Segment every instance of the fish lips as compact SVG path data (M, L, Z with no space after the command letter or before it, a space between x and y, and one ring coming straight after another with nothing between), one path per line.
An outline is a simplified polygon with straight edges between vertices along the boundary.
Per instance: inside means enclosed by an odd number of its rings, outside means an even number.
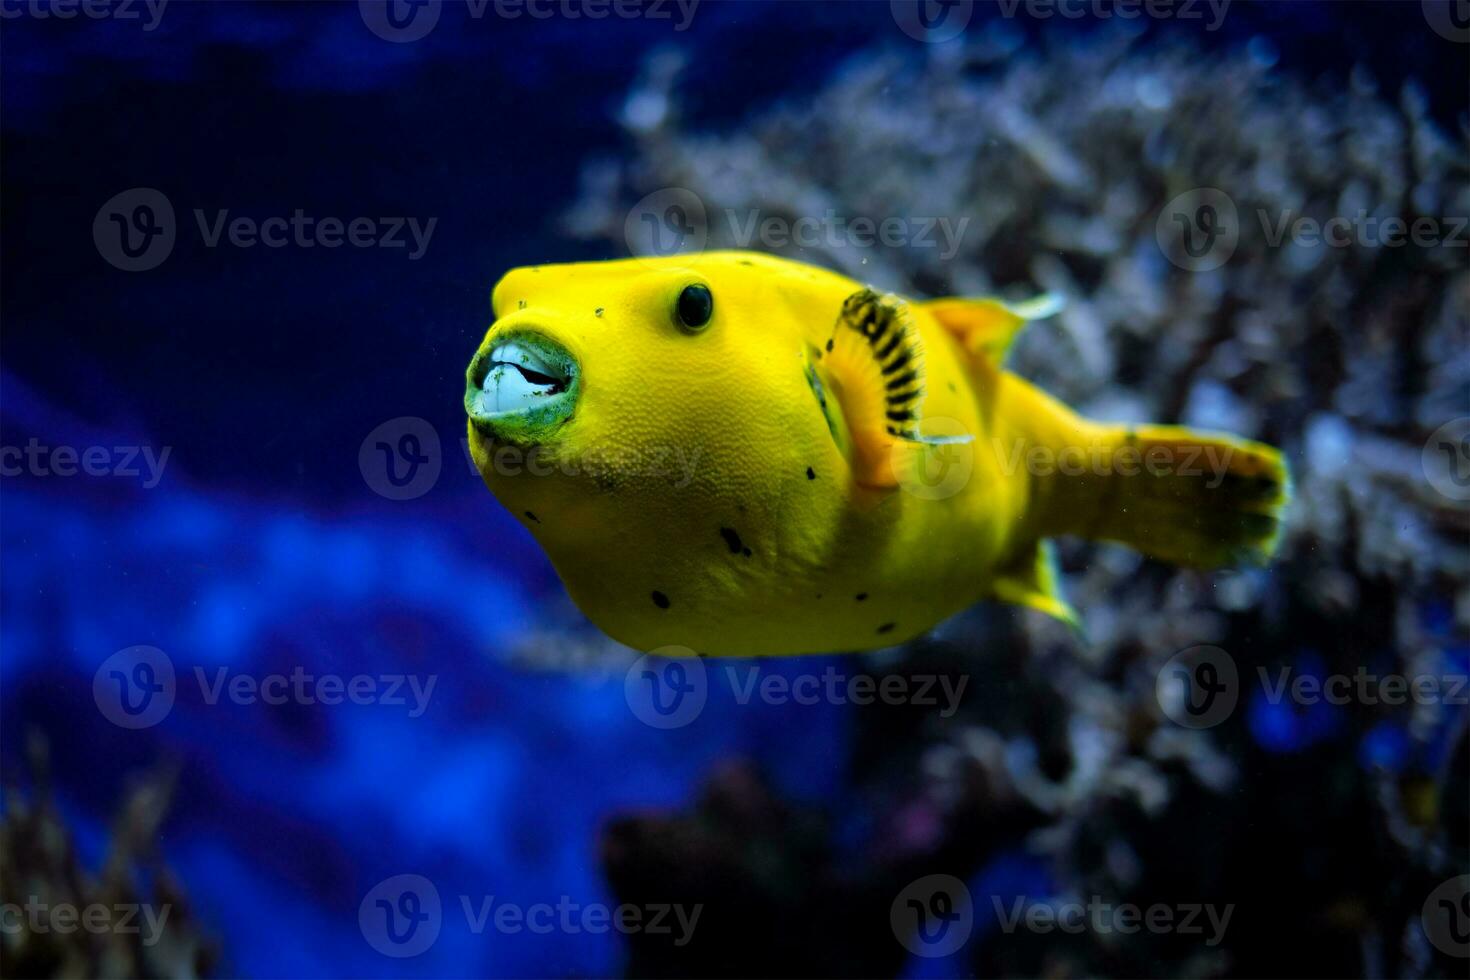
M576 358L562 345L534 329L517 329L492 334L472 359L466 373L465 410L480 434L503 441L528 444L544 441L547 435L572 417L580 390L581 374Z

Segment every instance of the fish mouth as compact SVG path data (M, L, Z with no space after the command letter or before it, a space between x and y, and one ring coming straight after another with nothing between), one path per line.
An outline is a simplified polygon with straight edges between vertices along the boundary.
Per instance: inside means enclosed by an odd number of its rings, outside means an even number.
M466 372L465 409L472 421L481 429L508 438L525 437L565 421L573 413L579 388L580 373L575 359L567 349L539 332L517 331L495 336L476 353Z

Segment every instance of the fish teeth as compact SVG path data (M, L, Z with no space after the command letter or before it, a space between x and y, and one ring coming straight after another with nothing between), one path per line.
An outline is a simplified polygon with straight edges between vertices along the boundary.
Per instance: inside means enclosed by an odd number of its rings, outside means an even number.
M490 355L491 365L481 385L483 393L482 406L492 412L499 413L523 411L544 404L553 386L534 383L523 375L516 365L540 375L559 379L563 378L564 372L530 347L512 340L493 349Z
M562 377L563 372L549 362L536 351L512 339L492 350L490 357L491 361L496 363L521 365L537 373L558 378ZM486 384L490 384L490 379L487 375Z

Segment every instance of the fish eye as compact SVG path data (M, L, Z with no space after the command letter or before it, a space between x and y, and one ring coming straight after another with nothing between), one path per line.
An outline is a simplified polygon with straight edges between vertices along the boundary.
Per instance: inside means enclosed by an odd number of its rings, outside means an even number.
M676 317L681 327L688 332L697 332L703 330L711 321L713 310L713 297L708 287L702 284L692 284L685 287L680 293L676 306Z

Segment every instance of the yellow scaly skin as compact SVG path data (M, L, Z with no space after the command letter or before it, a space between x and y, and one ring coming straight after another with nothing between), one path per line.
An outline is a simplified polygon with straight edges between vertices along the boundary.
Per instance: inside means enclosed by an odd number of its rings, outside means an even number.
M829 338L842 303L862 285L825 270L754 253L722 253L522 268L509 272L493 290L495 320L479 348L482 357L508 338L549 338L575 361L575 403L566 419L526 422L472 413L468 441L488 489L536 536L580 609L612 638L645 652L675 644L708 655L788 654L877 648L908 640L995 591L996 570L1031 557L1048 524L1075 521L1087 505L1004 457L1018 443L1059 446L1083 437L1116 441L1118 430L1083 422L1048 396L975 353L919 303L909 307L925 352L924 434L972 434L971 445L932 447L901 443L891 457L899 486L871 488L837 443L808 380L807 367ZM697 334L681 329L674 311L682 290L693 282L707 285L713 297L713 319ZM946 456L959 475L968 459L971 471L955 493L943 480ZM829 400L858 397L835 378L825 377ZM833 405L839 437L850 443L840 407Z

